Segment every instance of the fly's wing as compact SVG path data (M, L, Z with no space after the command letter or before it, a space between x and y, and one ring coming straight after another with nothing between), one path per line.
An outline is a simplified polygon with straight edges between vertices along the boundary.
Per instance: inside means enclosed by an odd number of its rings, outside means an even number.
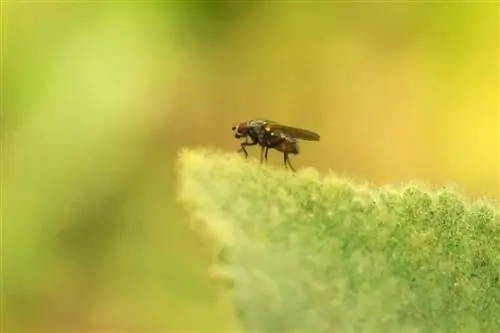
M290 126L277 123L278 122L268 121L265 126L266 131L271 132L280 131L294 138L299 139L311 141L320 141L320 135L316 133L309 130Z
M267 139L269 140L269 144L271 144L285 140L287 141L291 141L295 142L297 140L291 136L280 128L275 128L266 132L268 133Z

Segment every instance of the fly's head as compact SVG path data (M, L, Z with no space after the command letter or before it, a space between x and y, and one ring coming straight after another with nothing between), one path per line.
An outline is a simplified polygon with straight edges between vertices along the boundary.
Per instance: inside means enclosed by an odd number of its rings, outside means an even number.
M241 123L232 127L232 131L234 132L234 137L238 139L241 138L246 137L248 134L248 127L246 123Z

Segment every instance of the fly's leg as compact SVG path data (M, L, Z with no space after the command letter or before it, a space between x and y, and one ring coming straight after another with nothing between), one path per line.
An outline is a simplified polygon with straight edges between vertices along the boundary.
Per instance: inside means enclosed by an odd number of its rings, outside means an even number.
M266 164L267 166L268 158L268 152L269 148L267 146L265 149L265 155L264 155Z
M245 147L250 146L256 145L258 143L254 142L242 142L241 144L241 148L237 151L240 152L242 151L245 155L245 159L249 158L248 157L248 153Z
M296 172L296 171L292 165L288 157L288 153L284 153L284 164L286 169L288 169L288 165L292 171L295 172Z
M244 153L245 157L246 160L248 157L248 153L245 148L245 146L249 145L248 144L244 142L245 143L241 143L241 148L237 151L240 152L242 151Z

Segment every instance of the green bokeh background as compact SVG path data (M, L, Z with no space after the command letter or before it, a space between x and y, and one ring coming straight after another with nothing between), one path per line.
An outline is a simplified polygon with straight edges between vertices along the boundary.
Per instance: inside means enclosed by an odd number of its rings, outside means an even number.
M175 162L178 148L206 144L234 151L238 146L229 131L233 123L260 116L313 129L323 135L319 144L303 143L301 154L293 159L294 166L313 166L322 172L330 170L377 184L397 183L420 179L438 185L457 182L470 196L499 196L499 48L498 3L259 3L21 2L2 2L2 248L3 270L2 309L4 330L43 330L66 329L93 331L137 329L143 331L236 331L231 305L207 276L211 245L190 233L182 208L176 203ZM272 163L281 164L279 154L271 155Z

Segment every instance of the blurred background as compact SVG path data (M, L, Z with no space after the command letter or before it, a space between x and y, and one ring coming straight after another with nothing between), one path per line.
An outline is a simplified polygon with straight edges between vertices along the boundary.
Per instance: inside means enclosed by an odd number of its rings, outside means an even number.
M249 119L262 117L315 130L323 136L319 143L303 143L301 154L291 159L295 167L310 166L378 184L398 184L416 179L440 186L454 182L472 196L500 196L499 142L499 16L496 2L385 3L119 2L2 2L2 117L1 121L2 219L2 322L4 331L123 330L166 332L233 332L237 329L229 300L206 276L212 254L210 244L189 231L184 212L175 201L175 158L180 147L210 145L233 152L240 147L230 131L233 124ZM269 159L281 168L281 155L272 153ZM259 149L251 149L251 155L258 157Z

